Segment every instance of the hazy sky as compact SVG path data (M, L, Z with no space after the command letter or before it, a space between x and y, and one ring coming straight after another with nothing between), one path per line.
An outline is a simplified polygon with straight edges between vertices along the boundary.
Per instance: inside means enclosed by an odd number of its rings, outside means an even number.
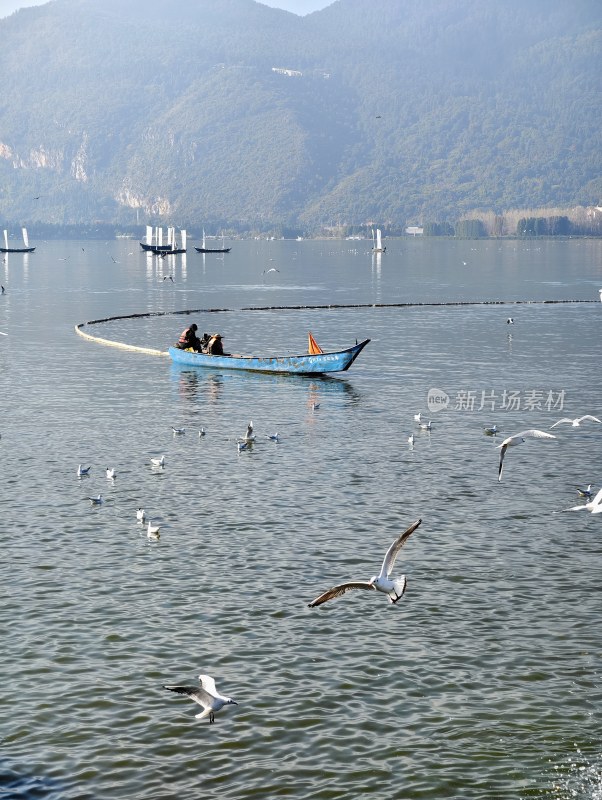
M306 14L316 10L321 9L331 4L334 0L260 0L264 4L272 7L284 9L300 15ZM0 0L0 17L4 17L9 15L19 8L44 4L44 0Z

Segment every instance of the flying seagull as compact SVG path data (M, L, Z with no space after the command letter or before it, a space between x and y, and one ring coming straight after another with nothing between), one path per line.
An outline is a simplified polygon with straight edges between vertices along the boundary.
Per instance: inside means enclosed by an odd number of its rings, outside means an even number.
M591 415L586 415L579 418L572 419L568 418L563 418L559 420L550 427L553 428L563 423L568 423L575 427L579 427L581 423L585 420L590 420L597 423L602 423L602 421L596 417Z
M107 466L106 471L106 478L109 480L114 480L116 476L115 468L108 468Z
M185 428L176 428L172 426L172 430L174 435L181 435L185 434Z
M578 495L587 499L591 500L593 496L592 489L592 484L588 484L587 488L576 487Z
M315 607L340 596L349 590L354 589L376 590L387 594L390 602L394 604L403 596L406 588L406 578L404 574L397 579L391 579L390 575L399 552L409 537L418 527L422 523L420 518L396 539L386 552L379 575L371 578L369 582L361 581L351 581L333 587L309 603L309 607Z
M199 679L200 686L196 687L172 685L164 685L163 688L187 696L202 707L203 711L195 716L198 720L208 716L210 723L214 723L215 717L215 712L219 711L225 705L238 704L232 698L221 695L217 690L214 679L210 676L200 674Z
M255 436L253 432L253 424L251 420L248 425L244 438L245 443L246 442L251 442L255 440Z
M565 511L572 511L585 510L589 511L594 514L602 513L602 489L600 489L594 498L585 504L565 509Z
M84 468L81 463L80 465L79 463L77 472L77 476L80 477L88 476L90 472L92 466Z
M498 475L498 481L502 480L503 463L506 452L509 447L515 446L525 442L527 438L538 438L555 439L558 437L536 429L530 429L506 438L501 444L497 446L500 450L500 455Z
M136 513L137 519L137 521L143 524L146 520L145 513L145 511L142 507L138 508Z
M150 459L152 467L158 467L163 468L165 464L165 456L163 455L159 458L153 457Z

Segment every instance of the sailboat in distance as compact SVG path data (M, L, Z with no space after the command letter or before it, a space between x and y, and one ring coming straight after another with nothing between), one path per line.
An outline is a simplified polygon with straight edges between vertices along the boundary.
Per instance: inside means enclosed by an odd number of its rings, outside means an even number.
M27 253L35 251L35 247L30 247L29 245L27 229L22 227L23 247L9 247L8 240L8 231L4 229L4 247L0 247L0 252L11 253Z
M382 242L382 238L381 229L377 227L376 232L373 228L372 230L373 246L372 250L376 253L382 253L386 251L386 246L383 247Z
M226 248L224 245L224 237L222 233L222 248L208 248L206 245L206 239L205 230L203 229L202 247L196 247L195 245L195 250L200 253L226 253L230 252L231 248L229 247Z

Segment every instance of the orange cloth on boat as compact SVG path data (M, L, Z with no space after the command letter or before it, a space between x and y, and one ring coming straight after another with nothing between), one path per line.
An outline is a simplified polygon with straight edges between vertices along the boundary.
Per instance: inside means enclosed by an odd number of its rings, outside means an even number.
M308 354L313 355L324 353L322 349L318 344L311 333L310 331L308 334L309 345L308 343Z

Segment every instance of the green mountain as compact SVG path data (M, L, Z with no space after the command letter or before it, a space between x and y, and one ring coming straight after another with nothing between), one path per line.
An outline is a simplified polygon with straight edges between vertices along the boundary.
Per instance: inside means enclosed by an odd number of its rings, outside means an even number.
M262 229L285 225L311 231L328 224L362 224L372 219L401 226L426 220L456 219L474 209L493 210L599 203L602 196L600 78L602 29L600 0L341 0L304 18L246 0L56 0L43 6L24 9L0 21L0 76L0 219L61 224L99 221L125 225L155 221Z

